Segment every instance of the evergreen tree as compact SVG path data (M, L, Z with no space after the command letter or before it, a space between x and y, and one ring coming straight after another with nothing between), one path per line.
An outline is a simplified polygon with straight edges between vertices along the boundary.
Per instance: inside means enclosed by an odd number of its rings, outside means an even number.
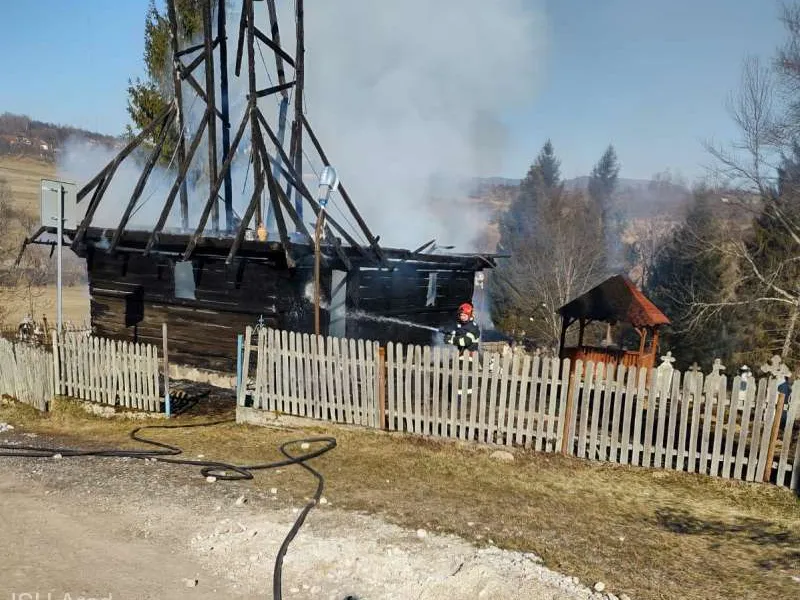
M718 216L719 195L706 190L698 190L685 223L677 229L656 261L645 286L648 296L671 319L671 324L663 331L661 351L671 350L676 357L678 368L685 369L695 361L708 370L714 358L721 358L723 362L732 360L745 333L742 328L743 320L739 311L729 310L724 313L717 310L705 310L701 307L715 306L734 301L738 275L738 263L721 251L729 224Z
M145 79L129 80L127 110L132 122L128 127L129 136L149 124L174 98L174 88L172 76L172 54L170 29L166 8L160 9L156 6L155 0L151 0L145 20L144 59ZM179 36L183 47L202 34L202 10L203 0L175 0ZM176 125L172 134L168 137L162 157L170 157L177 143L178 131ZM149 136L152 143L158 136L158 130Z
M591 205L582 194L566 194L560 175L560 163L555 154L552 143L548 140L532 165L508 211L500 219L500 251L511 255L510 259L502 260L490 276L490 289L494 321L500 329L520 337L525 337L543 345L557 345L561 325L555 311L574 296L588 289L587 282L594 280L601 263L602 243Z
M622 254L621 233L621 217L615 210L613 199L616 190L620 168L617 156L613 146L609 145L600 159L593 169L589 181L588 189L590 198L598 208L600 212L605 241L607 269L611 272L621 269Z

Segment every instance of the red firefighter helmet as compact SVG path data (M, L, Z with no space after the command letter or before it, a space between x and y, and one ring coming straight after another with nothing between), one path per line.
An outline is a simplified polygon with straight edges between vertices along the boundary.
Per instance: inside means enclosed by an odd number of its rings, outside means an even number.
M467 302L460 305L458 309L458 315L464 314L471 318L473 315L474 310L472 304Z

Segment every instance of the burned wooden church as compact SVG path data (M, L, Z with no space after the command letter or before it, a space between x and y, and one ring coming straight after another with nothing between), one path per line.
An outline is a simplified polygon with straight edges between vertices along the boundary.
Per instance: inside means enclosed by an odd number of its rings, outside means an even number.
M90 285L92 326L96 335L155 343L161 339L162 322L168 325L171 355L178 361L205 368L233 369L237 334L257 324L303 332L377 340L431 343L432 331L402 321L436 327L453 317L457 305L472 298L475 273L494 266L493 256L435 253L433 241L414 250L382 248L342 183L320 180L319 190L305 184L303 157L312 152L322 166L331 164L304 111L304 0L296 0L292 22L296 42L293 54L282 44L276 0L243 0L237 33L229 38L226 32L226 0L208 0L203 9L203 37L196 44L182 44L174 0L166 0L172 39L174 97L162 111L76 194L75 226L65 228L63 242L85 259ZM163 165L168 153L171 188L161 200L160 214L147 229L131 226L131 216L137 210L154 167ZM121 164L137 152L145 155L137 182L122 198L107 193ZM237 161L245 162L251 183L240 215L236 214L231 171ZM103 201L121 203L121 216L114 226L95 224L95 217ZM241 118L232 116L229 74L237 78L248 92L241 102ZM202 106L202 115L192 124L186 109L189 94ZM335 218L325 207L331 192L345 218ZM28 242L41 242L56 229L47 223ZM187 188L199 175L204 187L200 200ZM256 57L268 57L270 81L256 65ZM165 151L166 139L174 139L174 151ZM228 63L229 48L235 61L232 75Z

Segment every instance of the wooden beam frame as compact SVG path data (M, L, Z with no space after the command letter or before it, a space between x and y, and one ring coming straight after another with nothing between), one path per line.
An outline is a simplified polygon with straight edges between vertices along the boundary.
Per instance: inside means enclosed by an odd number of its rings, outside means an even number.
M355 206L345 188L340 183L339 191L347 206L353 215L380 261L385 263L385 258L377 242L376 238L372 233L364 220ZM302 120L304 127L324 164L329 167L330 163L319 141L313 131L306 117L302 114Z
M174 0L167 0L168 14L170 25L170 38L173 55L172 75L175 98L177 109L177 119L179 130L178 149L177 147L179 171L186 161L185 122L183 108L183 95L180 76L176 63L178 63L180 54L177 25L177 19ZM188 227L188 191L185 181L180 190L181 197L180 201L182 222L184 227Z
M152 170L161 154L162 154L167 135L175 119L177 109L174 106L174 110L170 111L164 119L158 141L148 157L143 170L137 182L130 199L124 211L107 252L112 254L118 245L123 232L128 223L134 209L143 192Z
M218 201L218 195L223 179L219 176L216 183L212 189L203 209L198 226L191 238L184 253L184 260L188 260L191 256L201 236L203 235L213 203ZM232 143L232 148L231 153L224 162L220 173L223 177L230 168L237 149L245 131L248 119L253 109L253 104L249 103L242 120ZM214 125L210 121L209 126Z
M173 108L171 104L163 109L161 113L138 134L93 180L78 193L78 198L84 195L96 184L97 187L81 223L77 230L71 246L74 251L83 239L85 233L91 222L102 198L109 185L114 174L121 163L158 125ZM102 178L102 183L97 184Z
M217 41L220 45L220 91L221 111L223 116L222 131L222 161L226 159L230 153L230 120L229 97L228 62L226 22L226 0L219 0L217 8ZM230 171L224 177L224 201L226 230L230 233L233 228L234 219L232 177Z
M214 48L212 36L212 22L211 17L213 0L205 0L202 7L202 14L205 51L205 66L206 100L208 108L212 114L216 113L216 95L214 58L213 54ZM217 184L218 173L217 140L217 131L216 122L212 121L209 125L207 135L208 146L209 184L209 190L218 189ZM212 224L212 232L219 233L219 202L213 202L211 216Z
M148 256L157 240L158 235L163 228L170 213L179 189L184 187L186 177L188 173L189 167L202 139L204 130L208 123L210 114L207 108L193 138L187 155L187 159L180 168L178 176L171 189L168 195L157 224L152 231L144 252ZM184 216L182 211L182 222ZM188 224L184 228L188 228Z
M275 54L278 57L294 68L296 65L295 60L274 41L267 36L257 28L255 28L255 37L269 47Z

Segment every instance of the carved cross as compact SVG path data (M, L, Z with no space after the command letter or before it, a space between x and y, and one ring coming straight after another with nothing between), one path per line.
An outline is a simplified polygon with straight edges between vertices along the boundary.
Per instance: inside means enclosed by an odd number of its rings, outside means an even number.
M726 369L726 368L718 357L714 362L712 366L712 375L718 377L722 377L722 371Z
M662 360L662 365L659 366L667 366L672 367L672 363L674 363L676 359L672 355L671 351L667 351L666 355L660 357L661 362Z
M761 366L761 371L770 375L775 378L782 378L790 374L790 370L783 362L780 356L774 355L770 361L770 363Z
M689 370L690 372L697 373L701 371L700 365L695 361L690 367Z

